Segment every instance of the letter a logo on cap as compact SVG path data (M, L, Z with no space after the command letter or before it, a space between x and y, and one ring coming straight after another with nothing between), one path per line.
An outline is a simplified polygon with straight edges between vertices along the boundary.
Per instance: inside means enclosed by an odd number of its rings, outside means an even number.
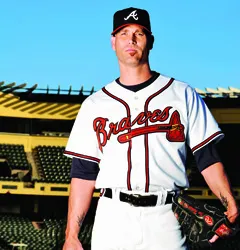
M136 20L138 20L138 17L136 11L138 10L136 10L132 11L125 19L124 17L124 20L128 20L131 16L132 17Z

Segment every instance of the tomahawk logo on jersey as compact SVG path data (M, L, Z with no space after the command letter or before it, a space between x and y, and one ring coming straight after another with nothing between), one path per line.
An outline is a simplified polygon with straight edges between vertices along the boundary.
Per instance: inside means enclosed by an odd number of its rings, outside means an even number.
M186 143L195 152L213 140L220 139L223 135L213 117L204 102L190 86L182 82L161 75L148 86L136 92L131 91L121 86L115 80L99 91L88 97L82 105L73 127L66 149L65 154L71 157L76 157L99 163L100 170L96 182L96 188L113 187L118 187L130 190L145 190L145 192L157 190L160 186L173 191L177 186L188 187L188 181L185 171Z

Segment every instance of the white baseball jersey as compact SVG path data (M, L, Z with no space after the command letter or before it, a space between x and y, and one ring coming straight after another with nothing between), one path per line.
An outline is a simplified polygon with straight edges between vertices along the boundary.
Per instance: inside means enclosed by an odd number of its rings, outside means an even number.
M189 185L185 169L186 153L186 142L190 147L193 153L212 141L223 137L221 130L204 102L194 89L185 83L160 75L153 83L137 92L133 92L121 86L115 80L102 89L87 98L82 105L71 132L66 148L65 155L79 158L99 163L100 170L96 182L96 188L113 188L117 187L129 190L138 190L147 192L156 191L162 187L168 190L177 190L177 186L188 187Z

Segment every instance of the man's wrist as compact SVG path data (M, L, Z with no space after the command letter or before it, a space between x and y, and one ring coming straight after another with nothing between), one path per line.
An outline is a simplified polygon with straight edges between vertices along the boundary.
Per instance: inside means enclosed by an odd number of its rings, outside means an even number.
M65 240L67 241L71 240L69 241L74 240L79 240L78 235L79 234L68 234L70 235L66 235Z
M78 239L78 237L80 229L79 228L77 229L71 229L73 228L69 229L67 228L65 232L65 239Z

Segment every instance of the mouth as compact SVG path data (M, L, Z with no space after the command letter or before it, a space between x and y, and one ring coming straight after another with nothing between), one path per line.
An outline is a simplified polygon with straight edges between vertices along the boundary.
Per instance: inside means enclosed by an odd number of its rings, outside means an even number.
M137 50L133 48L129 48L125 51L132 53L137 51Z
M134 56L137 52L137 50L133 48L129 48L125 51L129 54L131 55L129 56Z

